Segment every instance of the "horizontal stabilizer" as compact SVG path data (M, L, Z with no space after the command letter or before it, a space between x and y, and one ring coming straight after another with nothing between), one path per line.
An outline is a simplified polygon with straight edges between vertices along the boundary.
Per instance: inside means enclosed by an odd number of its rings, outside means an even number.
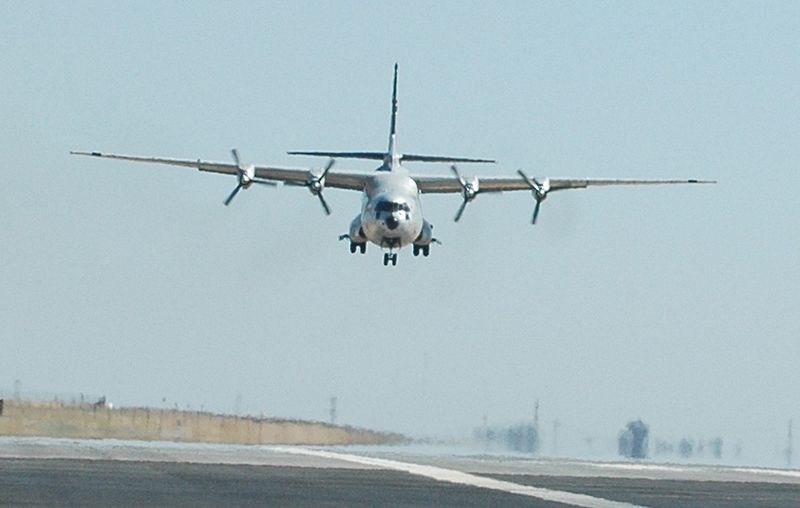
M464 158L460 157L438 156L419 155L411 154L402 154L401 160L409 162L430 162L453 163L495 163L495 161L487 159Z
M387 154L380 152L332 152L310 151L291 151L287 154L292 155L315 156L337 158L360 159L379 160L384 160Z
M378 152L333 152L311 151L292 151L287 153L291 155L316 156L323 157L339 158L356 159L383 160L388 157L386 153ZM405 162L425 162L448 163L495 163L495 160L442 156L435 156L411 154L404 154L399 158Z

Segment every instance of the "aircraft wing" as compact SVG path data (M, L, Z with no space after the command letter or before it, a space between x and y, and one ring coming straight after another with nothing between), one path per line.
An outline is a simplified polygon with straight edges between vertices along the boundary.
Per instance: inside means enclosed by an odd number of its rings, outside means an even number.
M591 186L651 185L676 184L697 184L716 183L716 181L691 179L682 180L678 179L657 180L621 179L568 179L550 178L549 183L549 191L585 188ZM461 193L463 188L459 180L453 177L439 177L415 176L414 178L421 193ZM485 178L479 179L479 183L481 192L494 192L526 190L531 191L532 189L528 182L520 177L515 178Z
M194 168L201 171L232 175L236 175L239 170L236 164L227 162L213 162L198 160L150 157L112 154L97 152L84 152L74 151L70 154L138 162ZM309 169L301 168L289 168L255 165L255 177L273 181L305 183L309 174ZM369 175L364 173L346 173L332 171L325 176L325 187L355 190L360 191L364 189Z

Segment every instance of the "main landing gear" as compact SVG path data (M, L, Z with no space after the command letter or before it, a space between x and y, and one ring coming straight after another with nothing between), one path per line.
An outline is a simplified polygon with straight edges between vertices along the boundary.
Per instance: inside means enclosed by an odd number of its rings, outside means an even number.
M351 240L350 247L350 252L354 254L355 254L357 250L363 255L366 251L366 243L360 243L352 242Z
M419 246L415 244L414 246L413 244L413 254L416 258L421 252L424 257L428 257L430 253L430 245Z
M426 244L421 245L415 244L412 245L413 249L413 254L415 257L421 254L425 257L428 257L430 253L430 249L431 245L435 243L441 245L441 243L437 238L433 238Z
M344 234L339 237L339 241L346 240L350 240L350 252L354 254L358 251L362 254L365 254L366 250L366 242L357 242L353 241L349 234Z
M397 258L398 254L397 253L389 252L390 253L385 253L384 256L383 262L384 266L388 266L391 261L392 266L396 266L397 262Z

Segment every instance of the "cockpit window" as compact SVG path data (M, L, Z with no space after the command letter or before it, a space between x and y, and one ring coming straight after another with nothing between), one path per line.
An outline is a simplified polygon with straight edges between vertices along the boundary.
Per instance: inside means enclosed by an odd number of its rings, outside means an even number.
M378 212L385 212L404 211L409 212L410 208L408 204L404 202L381 201L376 205L375 210Z

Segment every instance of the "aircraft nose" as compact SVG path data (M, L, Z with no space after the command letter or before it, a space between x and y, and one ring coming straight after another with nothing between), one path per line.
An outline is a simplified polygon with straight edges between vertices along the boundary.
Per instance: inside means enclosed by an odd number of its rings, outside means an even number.
M386 223L387 227L391 230L395 230L398 226L399 225L399 221L396 217L392 216L391 216L387 218Z

